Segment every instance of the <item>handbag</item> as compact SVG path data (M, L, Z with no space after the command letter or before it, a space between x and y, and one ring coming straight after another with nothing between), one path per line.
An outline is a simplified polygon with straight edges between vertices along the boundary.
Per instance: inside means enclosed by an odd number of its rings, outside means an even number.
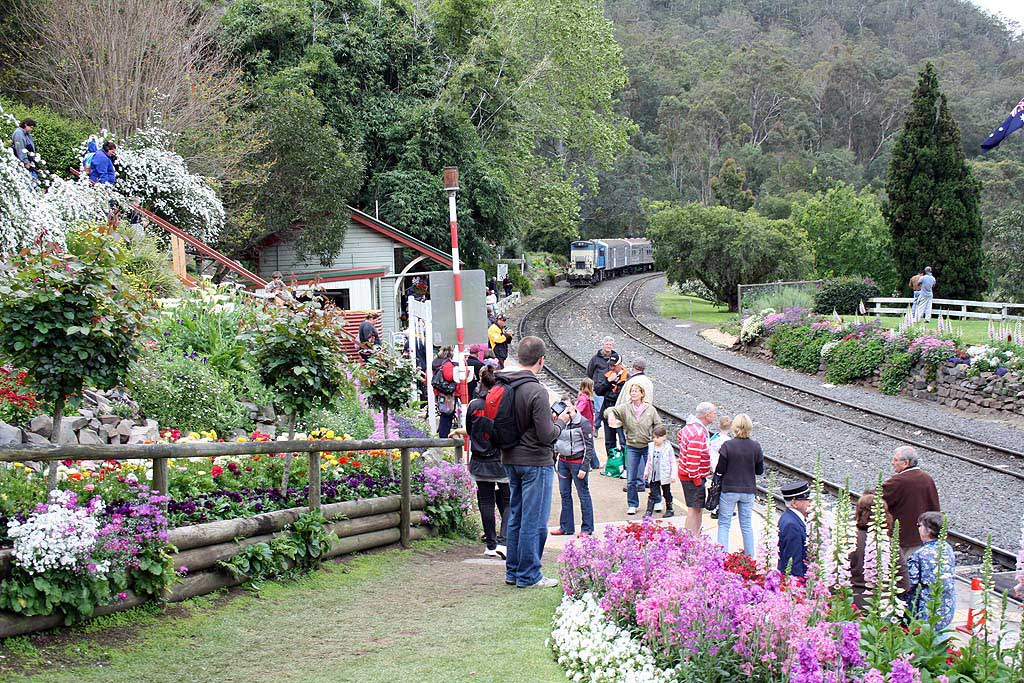
M624 450L620 448L614 448L609 451L609 456L605 464L602 474L609 477L618 478L624 469Z
M722 489L721 480L721 476L716 474L713 478L707 493L704 506L706 510L713 511L719 507Z

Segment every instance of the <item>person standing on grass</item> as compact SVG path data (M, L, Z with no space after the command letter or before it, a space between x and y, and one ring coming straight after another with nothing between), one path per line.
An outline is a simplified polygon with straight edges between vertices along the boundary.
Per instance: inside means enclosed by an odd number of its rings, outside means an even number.
M639 494L646 466L649 444L654 440L653 429L663 423L655 408L645 399L643 384L635 383L630 389L630 401L626 403L605 410L606 426L614 429L621 428L625 431L626 447L627 499L627 515L635 515L639 507Z
M654 513L657 505L664 499L665 507L663 518L670 518L674 516L673 499L671 491L671 483L678 480L676 460L674 452L668 441L668 432L664 425L658 425L652 431L653 441L649 444L647 460L643 479L647 482L649 493L645 517L651 517Z
M933 297L933 289L936 283L936 279L932 274L932 268L929 266L924 269L924 273L919 280L920 289L915 319L923 319L930 322Z
M518 442L512 447L502 449L502 461L508 475L510 487L510 511L507 533L506 584L524 588L557 586L559 581L542 575L542 557L547 535L547 521L550 514L554 468L553 446L569 419L569 410L556 417L552 412L547 390L536 377L544 369L546 346L540 338L528 335L519 342L517 356L521 370L497 373L500 381L513 389L515 421L519 432Z
M594 514L588 479L591 463L594 457L593 425L579 414L572 403L567 402L566 410L571 417L556 441L554 448L558 458L556 469L561 501L561 508L559 529L549 533L556 536L573 535L575 530L572 490L575 486L579 498L582 518L580 535L591 535L594 530Z
M911 316L916 319L916 315L918 306L918 301L920 297L920 279L925 273L923 269L911 276L909 283L912 292Z
M483 366L478 378L479 394L472 399L468 405L465 429L452 430L451 436L469 436L471 452L468 472L477 485L477 501L484 533L485 556L505 558L510 495L508 474L502 464L500 450L493 446L480 418L483 414L486 394L497 383L495 372L491 367ZM496 526L495 512L496 506L501 518L500 531Z
M687 425L677 433L679 448L679 459L678 472L687 508L685 528L696 534L700 533L705 499L705 482L711 473L708 425L714 422L717 416L716 408L712 403L702 402L696 407L694 416L689 419Z
M749 557L754 558L755 542L752 521L756 490L756 476L764 474L764 459L760 444L751 438L753 423L747 414L738 414L732 421L733 438L721 445L715 474L721 478L721 491L717 542L728 552L729 548L729 534L734 510L738 507L744 551Z

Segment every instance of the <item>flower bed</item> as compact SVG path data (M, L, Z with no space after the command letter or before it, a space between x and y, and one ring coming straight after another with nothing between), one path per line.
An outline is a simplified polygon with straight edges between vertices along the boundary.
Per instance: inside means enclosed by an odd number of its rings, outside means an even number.
M867 383L888 394L907 393L914 396L922 395L954 407L976 412L1007 411L1024 415L1024 386L1024 349L1020 330L992 329L992 342L986 345L964 346L950 324L937 319L934 331L906 322L897 330L883 329L879 321L859 317L847 320L813 315L808 309L792 308L779 313L769 309L743 319L740 337L750 352L764 356L780 366L814 374L823 371L826 381L834 384Z
M934 613L925 622L909 618L903 628L897 614L901 603L885 595L883 584L892 585L888 568L877 567L874 575L878 588L865 612L854 609L844 578L831 561L832 553L847 552L833 544L825 525L817 526L816 553L806 580L790 579L771 568L770 552L756 563L738 554L728 555L707 538L649 521L606 530L605 535L576 538L563 550L561 578L566 595L556 613L550 644L570 679L578 681L651 683L736 681L865 683L974 680L984 670L987 681L1011 683L1024 667L1024 644L1010 650L974 642L962 651L950 651L934 624Z

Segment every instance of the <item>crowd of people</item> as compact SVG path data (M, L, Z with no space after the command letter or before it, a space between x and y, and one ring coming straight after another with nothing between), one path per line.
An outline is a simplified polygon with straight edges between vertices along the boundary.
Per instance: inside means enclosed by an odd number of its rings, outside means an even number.
M675 516L673 488L678 483L685 508L684 528L700 534L706 509L718 518L717 541L728 552L734 514L739 518L743 553L755 556L754 511L758 477L766 473L763 447L753 438L754 423L749 415L719 416L715 404L701 401L675 437L677 450L653 403L654 388L643 358L634 358L627 370L610 337L606 337L590 362L576 398L552 401L536 377L544 368L546 347L541 339L527 336L518 343L518 370L498 371L500 364L487 365L479 375L478 392L469 407L466 430L453 431L471 438L470 472L476 480L487 555L505 558L506 583L521 587L555 586L558 582L542 574L542 559L556 476L561 502L558 528L549 535L564 536L577 534L573 494L578 498L581 515L579 535L589 535L595 532L595 515L588 479L598 469L625 478L626 515L636 515L646 494L644 516ZM914 615L925 616L936 580L943 584L938 626L945 628L951 622L955 605L954 556L950 544L938 542L944 521L934 480L921 468L915 448L903 445L892 454L893 475L886 480L881 491L889 535L898 527L900 587ZM787 509L778 519L779 571L801 579L807 572L807 530L814 503L809 481L792 481L780 487ZM865 491L856 505L856 540L849 558L856 603L863 607L870 592L864 577L864 558L876 491ZM495 400L495 387L503 387L499 401L511 394L517 434L513 444L496 445L490 435L499 419L486 405ZM595 448L595 431L604 426L606 463L601 464Z

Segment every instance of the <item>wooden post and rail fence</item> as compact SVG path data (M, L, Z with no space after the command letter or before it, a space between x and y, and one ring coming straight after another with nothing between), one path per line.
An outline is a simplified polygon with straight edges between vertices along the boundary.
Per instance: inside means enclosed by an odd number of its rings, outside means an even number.
M931 315L965 319L977 319L997 321L1014 320L1024 320L1024 304L1015 303L944 299L932 298ZM873 315L904 315L915 299L908 297L875 297L867 300L867 313Z
M306 453L309 458L307 509L321 511L337 538L322 558L326 559L397 543L408 548L412 541L430 534L428 527L413 526L425 521L426 499L412 493L412 451L434 448L454 448L457 461L462 461L463 440L428 438L403 439L331 441L277 441L234 443L184 443L141 445L79 445L0 448L0 463L46 462L56 460L126 461L141 460L152 461L152 488L166 495L170 482L169 460L231 456ZM219 568L219 563L227 561L247 546L271 540L299 518L306 508L298 507L257 514L249 517L214 521L169 529L168 541L175 549L172 556L175 569L184 575L163 598L174 603L238 584L243 580ZM400 494L324 504L321 498L321 453L384 450L388 457L395 448L401 452ZM62 614L28 617L0 611L0 639L57 627L65 622ZM126 599L97 607L95 617L139 606L147 599L127 590ZM6 575L12 560L12 549L0 550L0 578Z

